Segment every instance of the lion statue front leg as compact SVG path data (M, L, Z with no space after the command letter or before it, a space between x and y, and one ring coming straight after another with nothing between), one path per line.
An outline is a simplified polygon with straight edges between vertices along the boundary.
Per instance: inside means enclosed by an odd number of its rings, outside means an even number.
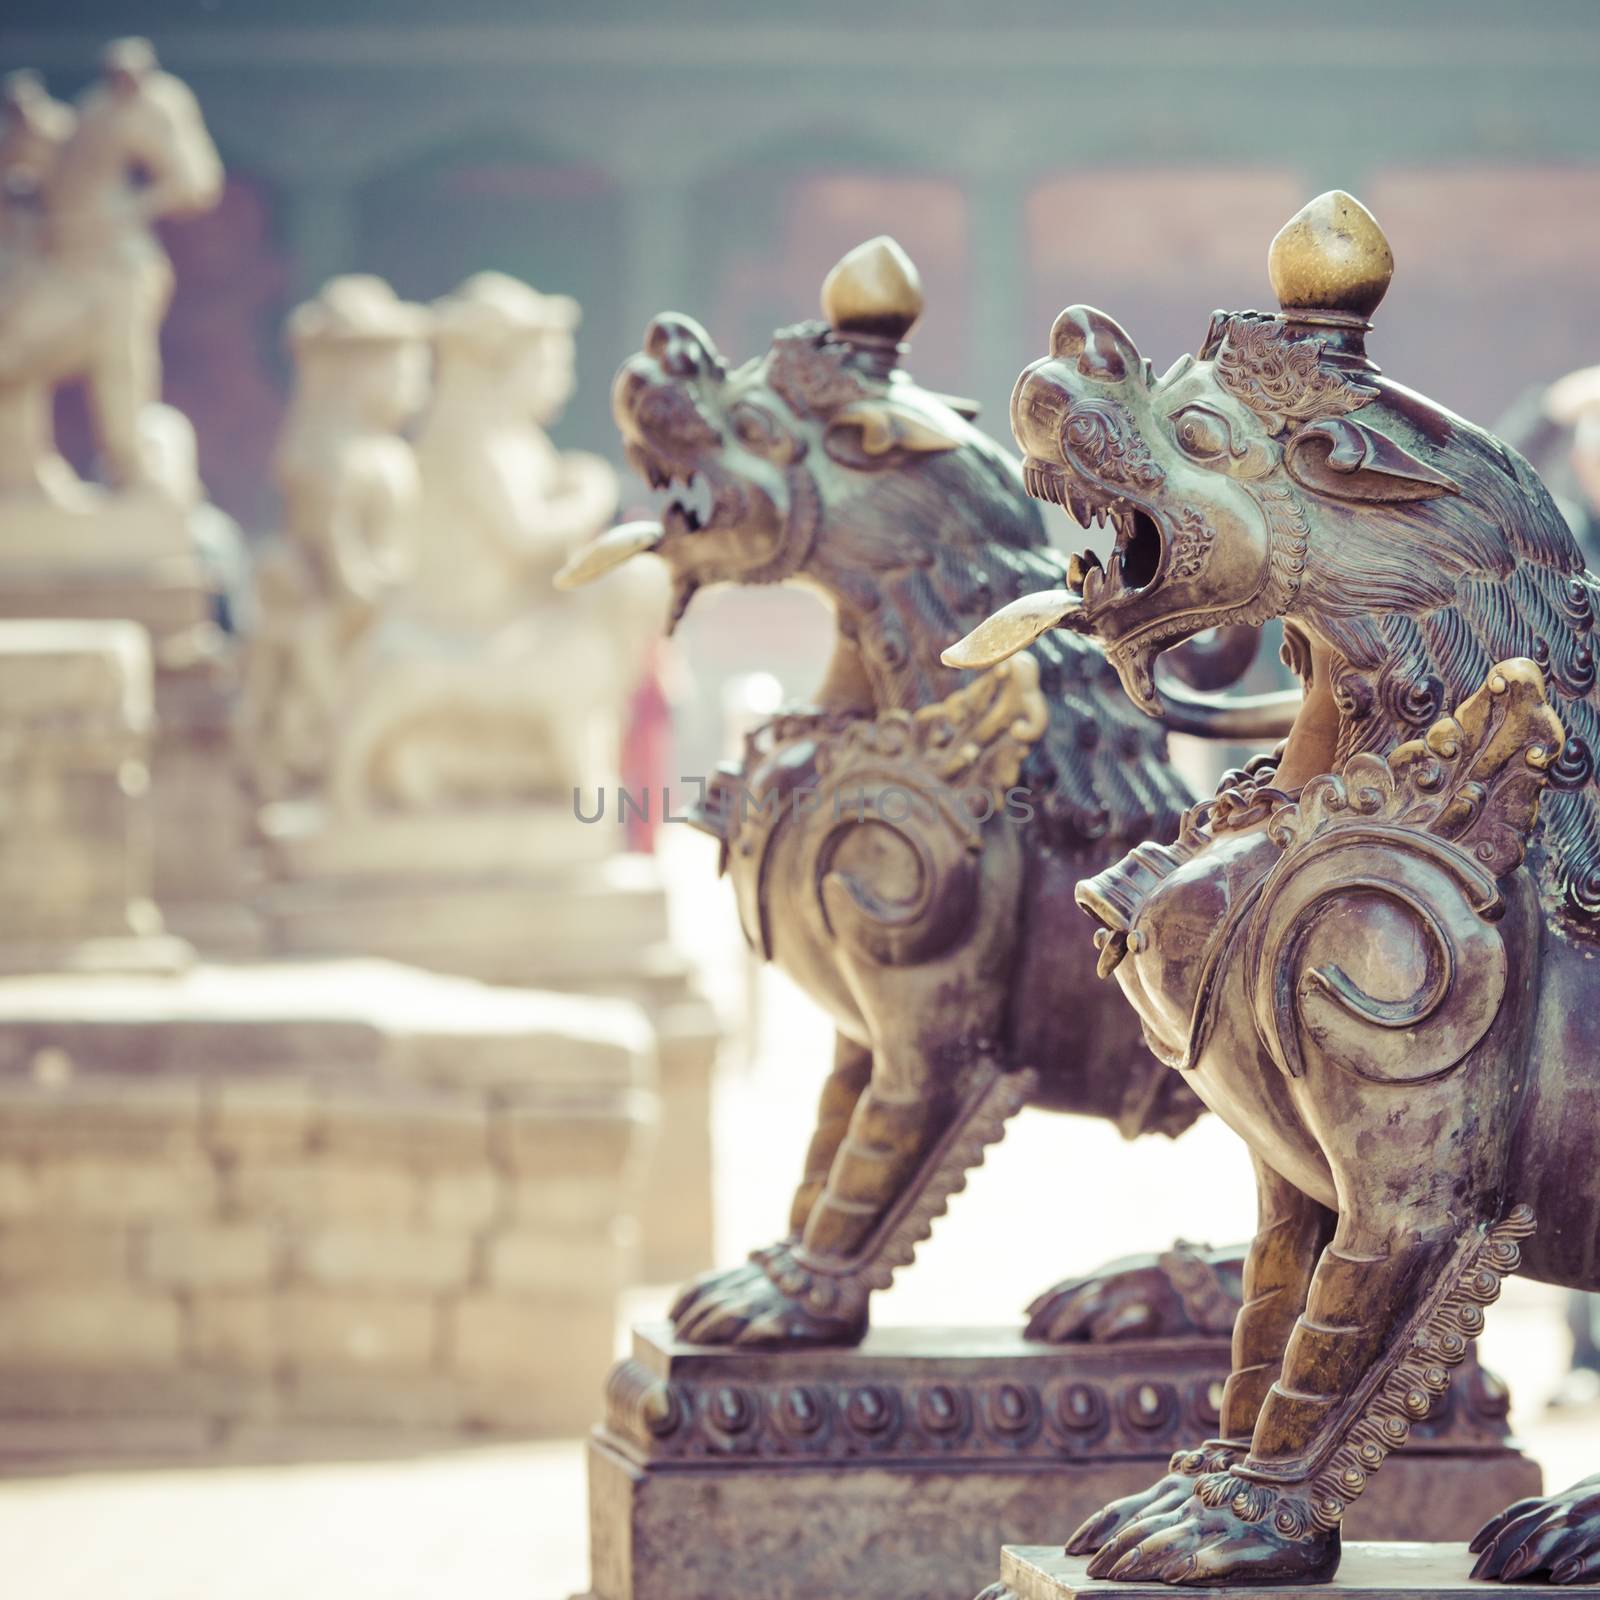
M1341 1216L1333 1238L1320 1254L1303 1313L1296 1319L1277 1375L1261 1399L1246 1451L1227 1439L1174 1464L1175 1471L1149 1494L1147 1504L1108 1508L1100 1517L1119 1526L1088 1563L1090 1577L1175 1584L1254 1584L1323 1581L1338 1568L1341 1518L1389 1452L1403 1444L1412 1423L1426 1417L1482 1322L1482 1305L1498 1292L1500 1276L1517 1265L1517 1240L1531 1228L1531 1218L1516 1208L1498 1226L1462 1229L1444 1206L1430 1213L1424 1177L1397 1219L1391 1203L1373 1208L1383 1181L1375 1178ZM1261 1378L1237 1352L1223 1432L1247 1409ZM1091 1523L1068 1548L1081 1550L1101 1529Z
M1326 1209L1296 1189L1257 1159L1258 1227L1245 1259L1242 1305L1234 1324L1232 1369L1224 1394L1218 1438L1175 1454L1167 1474L1146 1490L1111 1503L1084 1522L1067 1543L1067 1553L1096 1556L1091 1565L1108 1575L1137 1545L1184 1524L1183 1515L1204 1476L1228 1469L1248 1452L1255 1424L1310 1286L1319 1251L1332 1232L1333 1218ZM1237 1529L1224 1536L1225 1518L1198 1506L1207 1554L1197 1570L1208 1570L1220 1557L1224 1546L1239 1545L1244 1537ZM1161 1566L1177 1568L1192 1552L1175 1551ZM1155 1558L1154 1550L1139 1560L1142 1566ZM1224 1541L1212 1550L1211 1539Z
M806 1156L805 1171L791 1205L789 1234L779 1243L753 1252L749 1260L731 1269L720 1269L697 1278L682 1291L670 1310L676 1337L693 1344L796 1345L850 1345L859 1342L867 1328L866 1303L823 1311L783 1287L771 1268L779 1256L789 1256L801 1238L871 1076L872 1051L841 1034L836 1036L834 1066L822 1088L816 1125Z
M1248 1359L1249 1316L1241 1317L1226 1424L1237 1425L1258 1394L1248 1452L1231 1461L1205 1462L1183 1500L1172 1484L1119 1523L1088 1564L1090 1577L1181 1584L1313 1582L1337 1570L1341 1518L1448 1385L1534 1225L1529 1207L1504 1204L1508 1150L1538 971L1532 882L1520 869L1546 770L1562 738L1532 663L1508 662L1452 717L1385 759L1359 756L1273 814L1268 833L1282 855L1263 881L1235 943L1222 1008L1265 1047L1253 1063L1241 1060L1240 1029L1198 1067L1280 1109L1254 1127L1259 1145L1293 1126L1313 1137L1339 1210L1269 1387ZM1593 1498L1581 1485L1571 1505L1525 1507L1480 1534L1484 1575L1528 1572L1544 1560L1582 1571L1588 1541L1565 1537Z

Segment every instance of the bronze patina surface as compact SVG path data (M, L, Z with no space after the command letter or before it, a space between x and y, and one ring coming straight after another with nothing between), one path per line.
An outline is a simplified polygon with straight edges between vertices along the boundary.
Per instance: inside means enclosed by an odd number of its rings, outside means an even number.
M886 1286L1017 1109L1028 1102L1112 1119L1126 1135L1183 1130L1200 1108L1181 1078L1158 1067L1140 1042L1137 1020L1094 976L1095 952L1078 936L1073 886L1145 837L1170 838L1190 797L1166 759L1164 730L1128 704L1100 650L1063 632L1020 661L977 676L940 665L939 649L995 606L1068 575L1012 460L971 424L970 407L924 389L903 369L904 337L922 309L916 270L891 239L855 249L826 278L823 321L780 330L767 354L732 369L704 330L683 315L661 315L615 381L613 407L633 467L672 497L661 521L614 529L577 553L558 581L570 588L650 550L671 569L675 620L705 585L795 582L821 592L837 617L835 652L812 705L780 716L751 738L742 764L709 789L698 820L720 838L748 939L832 1015L838 1046L786 1239L689 1287L673 1310L678 1337L698 1344L784 1345L852 1343L866 1332L870 1292ZM1237 1269L1188 1254L1135 1265L1113 1280L1069 1284L1035 1304L1032 1329L1042 1337L1145 1336L1226 1330L1237 1298ZM1213 684L1241 666L1228 635L1209 660L1190 662L1190 679ZM1210 707L1175 683L1183 725L1204 729ZM1268 703L1246 720L1267 727L1283 708Z
M1596 911L1600 909L1600 797L1596 791L1595 583L1546 491L1524 461L1495 438L1383 376L1365 352L1366 321L1388 279L1389 251L1374 220L1347 194L1314 200L1274 242L1271 265L1282 312L1216 314L1199 351L1158 379L1126 333L1099 310L1072 306L1055 321L1050 354L1023 373L1012 406L1031 488L1079 516L1109 513L1119 530L1112 563L1047 601L1031 596L1023 633L1061 627L1102 643L1133 697L1152 707L1154 657L1202 627L1282 619L1306 702L1280 758L1188 814L1173 847L1143 846L1078 888L1103 953L1160 1056L1250 1144L1262 1201L1217 1440L1182 1454L1155 1488L1107 1507L1072 1538L1092 1577L1210 1585L1318 1582L1336 1570L1343 1515L1446 1387L1508 1271L1585 1289L1600 1286L1600 1122L1594 1088ZM1479 1533L1477 1577L1600 1580L1600 1479L1513 1509ZM947 659L984 666L1015 648L1017 623L977 629Z

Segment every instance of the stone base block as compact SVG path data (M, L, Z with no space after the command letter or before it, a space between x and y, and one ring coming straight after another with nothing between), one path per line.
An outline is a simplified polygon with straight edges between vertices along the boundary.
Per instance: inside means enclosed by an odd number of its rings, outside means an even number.
M638 1330L633 1357L613 1371L607 1390L607 1419L589 1449L593 1591L598 1600L720 1600L727 1590L729 1550L738 1551L740 1589L801 1600L971 1599L995 1577L995 1552L1004 1543L1059 1544L1091 1511L1160 1477L1174 1449L1212 1435L1229 1358L1227 1341L1169 1341L1069 1348L1028 1344L1015 1330L878 1329L860 1349L782 1354L705 1350L674 1344L665 1330ZM1540 1488L1540 1471L1504 1439L1504 1392L1473 1368L1463 1372L1439 1416L1383 1468L1383 1485L1352 1509L1349 1531L1355 1536L1468 1537L1487 1515Z
M211 616L213 582L197 559L187 513L156 496L105 495L82 509L67 509L42 500L8 510L4 548L0 552L0 616L12 618L58 617L97 620L127 619L144 625L159 643L205 624Z
M383 814L342 819L314 801L284 801L264 807L259 823L271 876L287 882L338 882L349 892L363 882L379 893L384 879L396 879L412 885L419 879L528 872L538 876L550 875L551 864L602 860L615 849L615 839L597 828L580 826L568 808L531 806L505 811L488 809L452 814Z
M697 991L690 962L670 943L666 895L656 863L644 855L583 856L593 843L610 843L599 827L580 826L568 811L437 818L388 818L337 828L315 807L287 804L269 809L263 819L270 883L258 903L270 949L283 954L331 955L359 951L488 982L628 998L643 1007L656 1029L663 1116L641 1206L644 1282L674 1284L709 1268L713 1252L711 1082L723 1032L712 1008Z
M306 856L268 844L267 885L260 903L272 949L285 954L332 955L360 951L491 982L584 989L646 983L663 958L669 934L665 891L649 858L619 857L556 868L523 868L516 850L477 870L441 870L446 841L409 824L382 847L412 864L408 872L393 860L387 872L366 869L357 855L354 870L285 873L284 866L307 866ZM316 864L334 867L332 846L325 839L316 844ZM486 818L481 824L492 855L504 836Z
M168 497L144 489L115 493L84 483L74 486L77 503L67 506L45 497L12 497L8 504L3 565L0 570L8 578L40 573L83 578L103 571L146 571L163 562L194 560L188 512Z
M635 1278L639 1169L654 1126L652 1039L644 1016L629 1003L500 988L375 961L227 967L198 966L174 979L53 976L0 980L0 1433L20 1423L37 1455L60 1422L64 1453L80 1449L95 1420L194 1422L223 1443L237 1430L320 1424L571 1435L594 1422L612 1349L619 1292Z
M1287 1586L1216 1586L1203 1591L1219 1600L1396 1600L1413 1596L1420 1600L1480 1600L1485 1593L1527 1599L1549 1596L1550 1586L1544 1582L1483 1584L1468 1580L1473 1560L1465 1542L1431 1543L1357 1542L1345 1544L1339 1571L1328 1583ZM1001 1555L1001 1587L994 1600L1073 1600L1092 1594L1098 1600L1140 1600L1182 1592L1151 1583L1090 1580L1085 1573L1086 1559L1063 1556L1058 1546L1008 1546Z
M260 955L264 944L264 933L258 918L247 904L214 899L181 899L165 898L160 907L163 921L171 933L208 957L238 962Z

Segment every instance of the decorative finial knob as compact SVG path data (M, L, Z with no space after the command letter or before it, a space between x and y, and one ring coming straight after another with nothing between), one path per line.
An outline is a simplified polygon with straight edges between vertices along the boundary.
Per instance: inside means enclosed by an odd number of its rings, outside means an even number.
M827 322L836 332L866 334L902 340L923 312L924 300L919 275L912 261L894 239L883 234L850 250L827 274L821 290L822 309Z
M1336 311L1369 319L1386 292L1393 274L1393 257L1387 238L1371 213L1351 195L1334 189L1309 202L1278 232L1269 249L1268 267L1271 284L1283 310Z

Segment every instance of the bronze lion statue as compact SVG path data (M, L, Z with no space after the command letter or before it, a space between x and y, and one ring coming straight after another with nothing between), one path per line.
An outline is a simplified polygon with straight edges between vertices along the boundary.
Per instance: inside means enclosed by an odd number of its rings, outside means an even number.
M614 529L578 553L559 581L572 587L649 550L671 569L674 622L706 585L800 583L822 593L836 617L835 650L812 704L780 716L750 739L743 762L709 785L696 819L719 838L748 941L830 1013L838 1039L787 1238L689 1286L672 1311L680 1339L771 1346L855 1342L867 1331L869 1294L885 1286L1024 1103L1108 1118L1126 1135L1184 1130L1201 1108L1183 1081L1150 1058L1127 1006L1094 979L1096 955L1075 933L1074 885L1146 837L1171 838L1192 797L1166 759L1164 728L1130 706L1100 650L1065 632L1019 663L976 676L940 665L941 646L1000 604L1067 575L1014 461L971 423L972 407L924 389L903 369L904 338L922 308L915 268L890 239L857 248L826 279L823 320L779 331L765 355L732 368L700 325L676 313L659 316L615 381L612 405L631 465L670 499L661 520ZM1050 1340L1225 1332L1238 1299L1238 1259L1181 1250L1057 1288L1034 1304L1030 1332ZM1165 706L1177 726L1237 733L1238 717L1174 682ZM1239 668L1224 641L1196 670L1214 682ZM1282 706L1263 700L1244 722L1288 727Z
M1184 1584L1317 1582L1338 1567L1340 1517L1448 1385L1508 1271L1579 1289L1600 1287L1600 968L1595 965L1600 866L1595 629L1597 586L1550 497L1525 461L1494 437L1380 374L1365 339L1393 266L1385 236L1358 202L1336 191L1306 206L1273 241L1268 263L1281 312L1216 314L1198 352L1158 378L1123 329L1099 311L1075 305L1055 321L1049 355L1024 371L1013 397L1013 425L1035 495L1118 527L1114 559L1060 592L1023 597L946 654L951 663L983 667L1060 630L1099 642L1133 698L1153 710L1153 660L1198 628L1281 619L1305 700L1282 751L1187 814L1173 845L1144 845L1079 886L1077 900L1101 925L1095 937L1157 1055L1248 1142L1261 1198L1218 1437L1176 1457L1162 1482L1091 1517L1070 1543L1095 1577ZM1600 1477L1549 1498L1518 1503L1478 1533L1476 1578L1600 1580Z

